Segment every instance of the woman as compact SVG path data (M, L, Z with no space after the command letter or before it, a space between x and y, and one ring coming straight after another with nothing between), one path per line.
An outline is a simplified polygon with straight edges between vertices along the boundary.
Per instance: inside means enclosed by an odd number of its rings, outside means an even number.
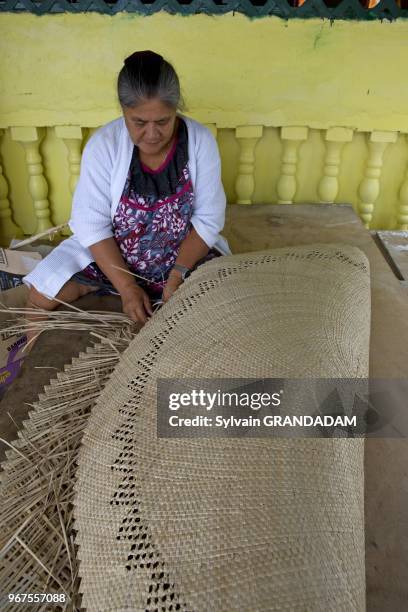
M226 200L221 181L220 158L216 142L210 131L198 122L177 113L182 104L178 77L172 66L159 55L151 51L134 52L126 59L118 77L118 96L124 116L105 125L93 134L83 151L80 175L73 199L72 212L69 225L74 234L55 248L23 281L30 289L28 304L52 311L61 301L70 302L89 292L97 291L98 295L120 293L123 311L134 320L144 324L152 312L152 301L169 299L191 270L213 257L230 253L227 241L218 234L224 225Z

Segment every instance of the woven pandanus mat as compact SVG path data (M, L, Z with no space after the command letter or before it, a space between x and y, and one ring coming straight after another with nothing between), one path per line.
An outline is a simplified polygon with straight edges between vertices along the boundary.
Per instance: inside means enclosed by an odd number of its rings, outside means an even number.
M158 378L259 378L263 377L326 378L363 378L368 376L370 309L369 271L366 256L353 246L319 244L217 258L198 269L128 346L91 412L79 453L74 509L83 607L89 610L146 610L243 611L268 610L365 610L363 439L204 438L166 439L157 437L156 391Z

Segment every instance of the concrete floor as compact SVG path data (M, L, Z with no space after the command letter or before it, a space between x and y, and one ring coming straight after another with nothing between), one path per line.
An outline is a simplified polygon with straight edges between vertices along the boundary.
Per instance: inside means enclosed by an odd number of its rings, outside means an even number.
M290 245L317 242L345 242L360 247L370 259L372 285L372 325L370 349L370 376L380 378L408 378L408 292L403 292L370 235L349 206L329 206L269 206L229 207L225 234L234 253L245 252ZM408 608L408 439L377 439L365 440L365 510L366 532L367 607L368 612L402 612ZM25 360L19 376L0 403L0 431L5 439L12 441L28 412L27 402L33 402L55 370L35 369L36 365L60 368L88 345L90 336L85 333L60 331L43 334ZM75 304L84 309L111 310L121 311L120 300L117 296L101 297L86 295ZM15 425L8 416L8 412L14 417Z

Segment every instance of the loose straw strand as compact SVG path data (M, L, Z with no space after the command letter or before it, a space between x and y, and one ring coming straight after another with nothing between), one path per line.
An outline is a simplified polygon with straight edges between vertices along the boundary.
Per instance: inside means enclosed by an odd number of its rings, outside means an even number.
M47 236L51 239L52 236L68 226L68 223L64 223L57 226L55 226L43 232L37 234L27 239L20 241L16 244L7 248L11 249L17 249L23 246L30 244L34 242L38 239Z

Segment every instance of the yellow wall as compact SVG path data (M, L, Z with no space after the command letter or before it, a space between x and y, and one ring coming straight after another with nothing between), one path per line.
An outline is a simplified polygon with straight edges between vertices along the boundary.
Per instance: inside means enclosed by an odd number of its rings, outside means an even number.
M368 153L368 133L374 130L399 131L397 142L388 146L385 152L380 195L375 206L371 227L391 228L396 226L399 189L404 179L408 157L404 132L408 132L408 82L403 71L408 62L408 23L401 20L394 23L337 21L332 24L318 19L285 21L275 17L252 20L239 14L218 16L200 15L185 17L160 13L147 17L123 13L112 17L95 14L34 16L29 14L0 14L0 128L6 128L0 150L15 220L28 235L35 230L36 220L27 186L28 178L22 146L11 140L9 128L15 126L48 126L41 147L49 188L49 198L53 224L61 223L68 218L71 198L67 188L68 174L65 145L56 137L53 125L79 125L86 128L100 125L119 115L120 109L116 100L116 77L124 58L133 51L148 48L161 53L173 63L179 74L189 114L203 123L216 123L223 162L223 177L229 202L236 200L234 185L238 166L239 149L234 127L242 125L264 125L263 136L256 149L254 202L276 202L276 186L281 170L282 143L279 130L282 125L310 127L308 140L299 147L298 187L294 201L315 201L325 155L324 130L334 125L355 128L353 142L344 145L340 175L340 189L336 201L350 201L358 208L358 187L363 177Z
M158 13L148 18L122 13L113 17L95 14L37 16L26 14L0 14L0 70L1 78L0 127L11 125L54 125L59 123L97 125L112 119L118 111L115 95L115 78L124 58L134 50L152 48L173 62L179 73L191 113L206 122L217 122L221 128L250 123L279 126L297 124L320 128L336 125L356 127L362 130L380 129L408 131L408 81L405 77L405 68L408 64L407 23L401 20L394 23L337 21L332 24L318 19L285 21L275 17L252 20L240 14L217 16L198 15L187 17Z

